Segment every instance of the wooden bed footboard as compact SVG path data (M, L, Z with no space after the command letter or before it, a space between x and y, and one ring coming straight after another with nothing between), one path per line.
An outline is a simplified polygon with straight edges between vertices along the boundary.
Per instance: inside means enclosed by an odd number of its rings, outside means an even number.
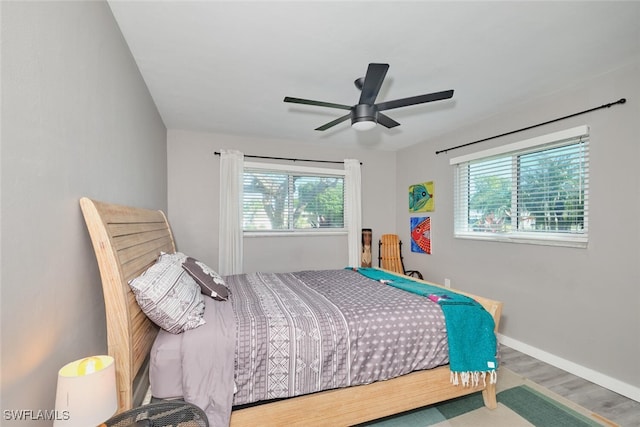
M100 202L82 197L80 204L91 239L100 271L105 302L109 354L115 359L119 399L119 413L142 403L138 391L146 392L148 386L147 363L150 350L159 328L149 320L140 309L128 284L129 280L138 276L156 261L161 252L174 253L176 249L170 226L163 212ZM433 369L415 372L393 379L364 385L315 393L232 411L231 426L280 425L314 425L347 426L417 408L482 390L485 405L490 408L496 408L496 396L495 383L473 387L453 386L449 380L449 365ZM497 332L503 303L486 298L460 292L477 300L493 316Z
M414 372L394 379L296 397L232 412L231 427L242 426L348 426L396 414L483 390L484 405L494 410L497 406L495 384L473 388L451 385L449 381L449 366L445 365L431 370Z

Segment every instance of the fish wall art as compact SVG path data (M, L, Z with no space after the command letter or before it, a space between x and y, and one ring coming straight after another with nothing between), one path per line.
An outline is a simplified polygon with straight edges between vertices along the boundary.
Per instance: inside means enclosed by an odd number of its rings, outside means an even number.
M409 186L409 213L426 212L434 211L434 185L433 180L429 182L426 182Z
M430 254L432 253L431 238L431 217L410 217L411 241L411 252Z

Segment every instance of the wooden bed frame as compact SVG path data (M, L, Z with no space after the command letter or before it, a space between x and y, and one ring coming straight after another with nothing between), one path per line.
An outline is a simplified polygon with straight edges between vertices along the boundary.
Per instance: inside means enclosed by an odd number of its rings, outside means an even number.
M135 407L141 403L148 388L148 355L159 328L141 311L128 284L129 280L139 275L156 261L161 251L171 253L176 249L170 226L164 212L105 203L82 197L80 204L93 245L101 276L105 303L108 339L108 353L115 359L119 397L119 412ZM437 368L415 372L394 379L363 385L326 391L234 410L231 417L231 426L278 425L351 425L399 413L482 390L484 404L493 410L497 405L495 383L473 387L453 386L450 382L449 366L445 365ZM501 302L460 292L477 300L493 316L497 331L502 309Z

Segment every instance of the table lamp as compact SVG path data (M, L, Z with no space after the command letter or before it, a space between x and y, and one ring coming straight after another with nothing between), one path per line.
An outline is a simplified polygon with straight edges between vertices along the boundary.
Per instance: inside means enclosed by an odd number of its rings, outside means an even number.
M55 404L56 416L53 427L84 427L97 426L110 418L116 411L118 406L114 358L102 355L89 357L72 362L59 369Z

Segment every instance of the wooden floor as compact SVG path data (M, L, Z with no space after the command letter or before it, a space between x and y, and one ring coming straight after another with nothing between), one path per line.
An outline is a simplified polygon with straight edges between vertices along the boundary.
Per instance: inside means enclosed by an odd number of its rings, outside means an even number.
M640 403L616 393L527 355L505 346L501 344L500 351L500 361L501 365L570 400L618 424L622 427L640 427Z

